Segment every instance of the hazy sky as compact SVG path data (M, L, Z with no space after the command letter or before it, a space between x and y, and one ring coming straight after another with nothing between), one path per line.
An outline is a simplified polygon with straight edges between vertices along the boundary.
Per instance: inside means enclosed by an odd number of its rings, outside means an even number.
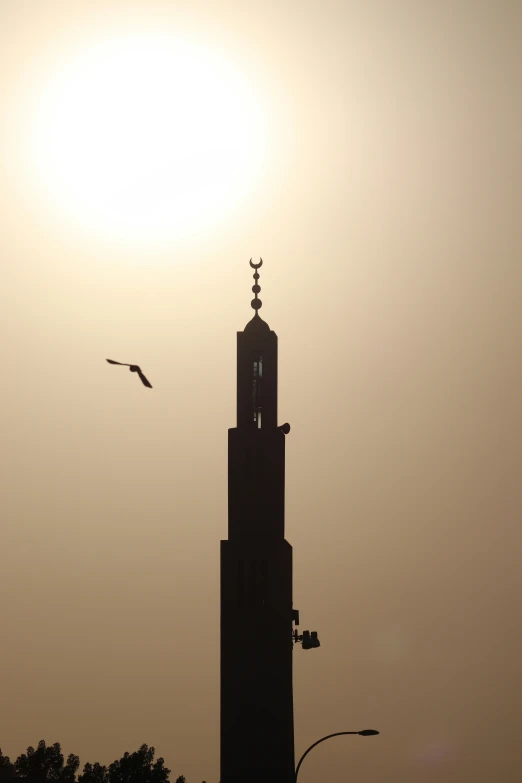
M2 350L0 747L13 758L43 737L86 761L108 763L146 742L190 783L219 780L219 541L227 535L227 428L235 425L235 336L252 316L249 258L262 256L262 315L279 336L279 412L293 427L286 446L286 531L294 550L294 601L304 628L317 629L323 646L317 651L294 650L296 756L323 734L376 727L379 738L339 737L313 750L300 771L300 783L355 781L362 783L518 783L522 778L522 585L521 128L522 4L517 0L388 0L272 2L1 0L0 216ZM124 369L107 366L105 358L139 363L155 388L148 390Z

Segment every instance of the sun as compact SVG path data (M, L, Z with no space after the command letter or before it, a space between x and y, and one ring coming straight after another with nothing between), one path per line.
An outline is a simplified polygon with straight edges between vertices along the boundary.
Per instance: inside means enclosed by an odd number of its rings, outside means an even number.
M54 70L42 84L31 120L30 172L47 205L69 225L74 224L88 232L126 240L162 238L204 230L211 223L225 219L245 198L262 171L267 152L267 122L259 101L240 69L221 54L197 44L156 32L119 35L95 42L61 63L56 60Z

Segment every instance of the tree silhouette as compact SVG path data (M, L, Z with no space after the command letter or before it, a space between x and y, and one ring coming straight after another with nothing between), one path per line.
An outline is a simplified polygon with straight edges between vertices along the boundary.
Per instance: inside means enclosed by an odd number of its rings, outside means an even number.
M7 781L13 779L15 776L15 769L8 756L4 756L0 747L0 781Z
M31 746L27 748L27 753L19 756L14 765L17 777L36 783L44 783L44 781L57 781L61 783L74 783L79 765L79 757L73 754L69 754L65 765L60 743L55 743L51 746L46 746L45 740L40 740L36 750Z
M8 756L4 756L0 748L0 783L15 783L19 780L29 783L79 783L169 783L170 770L164 766L164 759L160 757L154 762L155 748L144 744L134 753L125 752L121 759L115 761L107 767L98 763L86 763L82 772L76 780L76 773L79 767L79 757L73 754L68 755L66 764L58 742L48 747L42 739L36 748L29 746L25 754L21 754L13 764ZM184 775L177 777L175 783L187 783Z
M149 747L144 743L138 750L130 755L127 751L122 758L113 762L108 768L97 763L93 765L89 763L85 764L83 774L78 776L78 783L168 783L170 771L164 765L164 759L160 758L153 763L155 751L154 747Z
M108 779L108 770L106 766L102 766L97 761L95 764L87 763L84 766L83 774L78 776L78 783L107 783Z

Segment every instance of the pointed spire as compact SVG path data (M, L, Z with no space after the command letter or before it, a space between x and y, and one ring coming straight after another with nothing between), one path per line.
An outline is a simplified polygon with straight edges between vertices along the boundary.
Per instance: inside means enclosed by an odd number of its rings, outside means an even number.
M245 329L265 330L270 331L268 324L259 316L258 311L262 306L262 302L258 297L258 293L262 290L258 282L260 276L257 270L262 266L263 261L261 257L258 264L253 264L251 258L249 263L252 269L254 269L254 275L253 275L255 283L251 290L254 292L255 298L251 300L251 306L255 311L255 315L247 325Z
M260 276L257 270L261 267L263 262L261 257L259 264L253 264L251 258L249 264L255 271L253 276L255 281L255 285L251 288L256 297L251 301L252 308L257 312L262 306L262 301L258 298L258 294L261 289L257 281L258 281Z

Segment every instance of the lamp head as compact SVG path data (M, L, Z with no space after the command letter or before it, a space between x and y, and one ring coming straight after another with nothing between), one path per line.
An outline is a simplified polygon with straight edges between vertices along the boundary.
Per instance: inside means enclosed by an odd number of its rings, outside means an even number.
M316 631L308 632L310 631L304 631L302 637L302 649L311 649L320 647L320 642Z

